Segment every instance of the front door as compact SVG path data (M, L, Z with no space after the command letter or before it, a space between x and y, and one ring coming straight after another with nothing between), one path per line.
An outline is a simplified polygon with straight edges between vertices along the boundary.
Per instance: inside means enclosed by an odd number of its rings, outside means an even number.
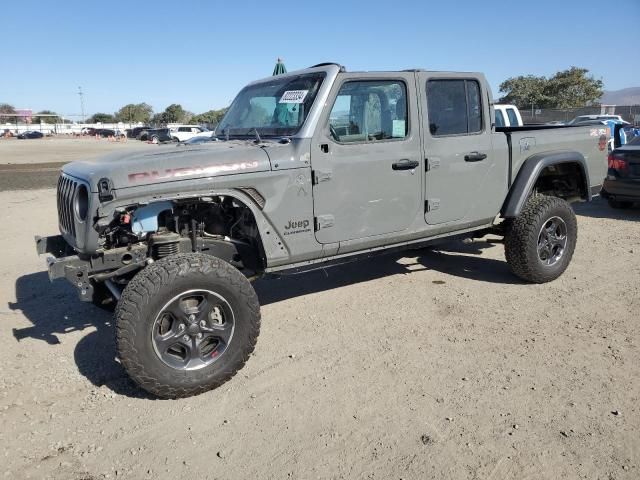
M488 209L482 203L485 198L493 198L497 196L495 192L483 193L483 189L493 187L495 177L501 181L505 172L495 172L496 163L492 150L488 102L484 100L481 86L478 79L460 74L455 75L422 72L418 76L422 95L421 104L423 108L424 155L427 166L425 189L425 221L429 224L439 224L462 221L473 211L477 214Z
M406 230L415 219L421 203L421 176L424 168L421 155L414 73L400 73L392 79L383 79L372 74L344 74L339 77L328 100L328 106L313 138L311 160L314 179L313 193L317 240L321 243L334 243Z

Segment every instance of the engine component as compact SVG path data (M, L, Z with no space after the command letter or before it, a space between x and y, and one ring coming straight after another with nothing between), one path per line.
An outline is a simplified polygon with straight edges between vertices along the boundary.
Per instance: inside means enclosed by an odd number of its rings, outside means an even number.
M134 211L132 220L131 229L133 233L138 235L144 233L158 231L158 215L162 212L173 208L172 202L166 201L161 201L159 202L150 204L139 208Z

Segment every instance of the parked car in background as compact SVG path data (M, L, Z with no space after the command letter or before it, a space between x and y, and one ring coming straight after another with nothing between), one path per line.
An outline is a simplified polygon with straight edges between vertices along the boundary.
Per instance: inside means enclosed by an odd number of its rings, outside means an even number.
M640 136L634 136L627 144L617 148L610 153L608 159L608 171L601 192L601 196L607 199L610 206L617 209L622 208L628 208L632 206L634 202L640 202Z
M115 130L111 129L99 129L95 130L95 135L99 135L101 137L106 138L115 136L116 134Z
M145 131L147 141L150 141L155 144L160 143L173 141L172 133L169 128L159 128L155 129L150 129Z
M518 109L515 105L505 104L494 104L495 116L495 123L496 127L506 127L523 126L523 121L520 113Z
M203 127L196 125L179 125L171 128L172 136L175 141L185 141L198 136L206 137L210 137L214 133Z
M18 139L37 139L45 137L43 136L45 135L41 132L37 131L25 131L17 136Z
M147 130L151 128L152 127L146 126L138 126L140 127L136 127L127 130L127 134L128 138L138 138L138 137L142 132Z
M611 120L620 122L626 124L629 122L624 121L620 115L600 114L602 115L583 115L577 116L567 123L567 125L584 125L584 122L595 121L606 121Z
M148 139L148 134L149 130L152 130L152 127L147 127L139 132L136 136L135 138L136 138L141 141L147 141Z

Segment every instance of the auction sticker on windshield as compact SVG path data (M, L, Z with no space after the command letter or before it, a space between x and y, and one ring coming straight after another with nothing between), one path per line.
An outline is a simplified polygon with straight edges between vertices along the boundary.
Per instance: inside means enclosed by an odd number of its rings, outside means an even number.
M285 91L279 101L279 103L290 103L299 104L303 103L305 98L308 93L308 90L294 90L290 91Z

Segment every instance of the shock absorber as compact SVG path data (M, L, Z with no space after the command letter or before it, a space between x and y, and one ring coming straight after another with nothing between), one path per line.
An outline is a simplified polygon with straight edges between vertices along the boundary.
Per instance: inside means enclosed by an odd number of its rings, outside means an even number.
M179 253L179 245L180 235L173 232L163 232L161 233L156 233L150 236L149 242L152 249L152 255L155 260L171 255Z

